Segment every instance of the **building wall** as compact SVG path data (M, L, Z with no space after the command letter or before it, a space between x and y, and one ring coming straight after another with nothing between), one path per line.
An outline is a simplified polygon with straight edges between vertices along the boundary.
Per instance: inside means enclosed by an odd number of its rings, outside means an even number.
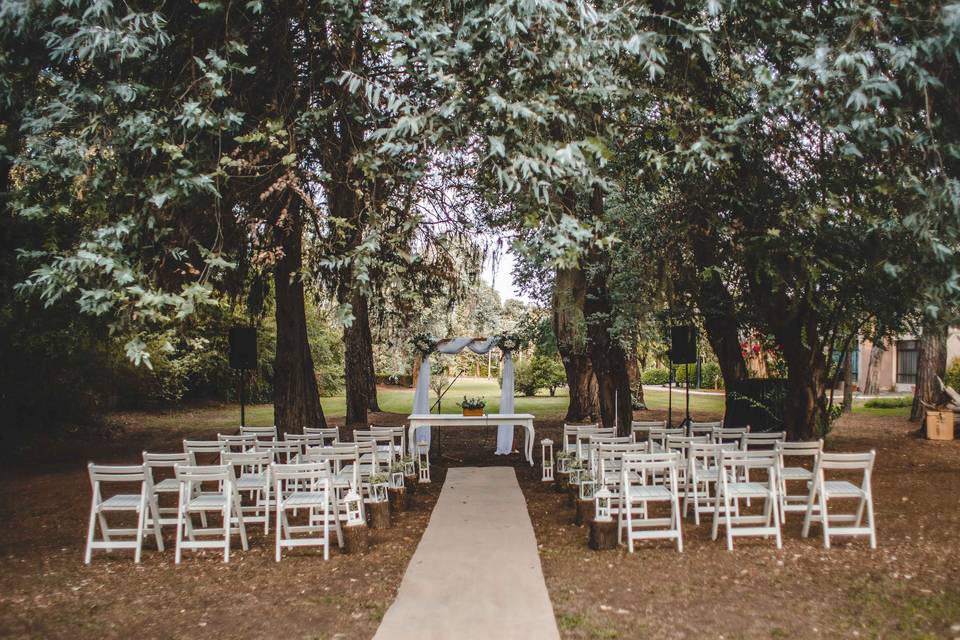
M881 359L878 383L881 391L912 392L914 385L910 384L897 383L897 354L896 341L887 344L887 348ZM873 344L867 340L861 340L859 350L859 370L856 382L858 389L862 390L865 387ZM947 345L947 362L949 366L955 359L960 358L960 327L954 327L949 330ZM919 339L915 336L906 334L898 337L897 340L912 340Z

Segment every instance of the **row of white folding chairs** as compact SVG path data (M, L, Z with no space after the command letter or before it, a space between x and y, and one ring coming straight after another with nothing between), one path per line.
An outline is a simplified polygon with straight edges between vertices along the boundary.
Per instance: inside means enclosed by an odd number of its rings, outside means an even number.
M876 532L873 510L871 477L876 453L822 453L822 443L813 443L815 461L812 470L784 465L784 456L812 454L799 443L784 443L775 451L747 451L727 449L720 445L694 445L716 459L713 474L715 491L710 504L713 513L712 536L716 540L721 524L725 528L728 550L732 550L734 536L774 536L779 549L782 545L780 529L787 502L786 481L804 479L807 489L804 506L790 510L805 512L802 537L808 537L812 523L820 523L825 547L829 549L831 536L868 536L871 548L876 548ZM671 538L676 540L678 550L682 551L682 543L679 471L685 465L678 452L657 452L647 453L625 452L619 462L620 478L615 492L620 535L627 534L629 551L633 552L633 540L647 538ZM688 500L694 500L696 521L699 525L700 496L697 483L705 477L691 467L692 491L687 492L682 510L685 515ZM854 513L828 513L830 499L852 499L857 501ZM746 498L763 500L762 514L742 514L739 502ZM658 501L670 503L670 518L653 518L647 504ZM860 471L860 484L832 477L832 471ZM766 472L766 482L748 480L750 470ZM606 463L608 445L601 445L598 455L601 467ZM783 473L790 469L799 470L796 474ZM651 481L658 477L664 479L657 484Z
M269 463L265 455L253 453L227 454L243 457L224 464L203 466L174 464L174 472L178 495L175 562L180 563L183 549L223 548L224 562L229 562L231 539L234 534L239 535L242 548L248 550L244 509L240 497L240 483L234 471L235 465L255 461L264 465L264 475L268 480L262 491L270 492L269 478L273 480L274 506L276 517L275 557L279 562L282 547L313 545L323 546L325 559L329 558L329 532L332 525L342 546L343 541L333 481L328 462L285 464ZM88 469L93 493L84 562L90 563L93 550L135 549L134 562L140 562L143 539L153 533L159 552L164 550L161 527L163 523L149 465L97 465L90 462ZM108 483L140 483L140 494L119 493L104 498L101 486ZM129 511L136 515L136 528L109 526L106 514ZM291 525L287 513L292 510L308 510L307 524ZM208 526L206 516L211 512L220 514L222 519L219 527ZM269 511L263 508L263 521L268 531ZM194 526L193 514L201 515L201 527ZM294 536L303 533L313 534L306 537ZM95 534L99 524L100 538Z
M317 436L322 437L324 443L335 443L339 442L339 429L336 427L324 427L320 428L312 427L303 427L302 433L283 433L284 439L288 439L292 436L297 437L302 435ZM239 435L253 436L257 439L274 440L278 440L278 430L276 426L265 427L247 426L244 425L239 427Z

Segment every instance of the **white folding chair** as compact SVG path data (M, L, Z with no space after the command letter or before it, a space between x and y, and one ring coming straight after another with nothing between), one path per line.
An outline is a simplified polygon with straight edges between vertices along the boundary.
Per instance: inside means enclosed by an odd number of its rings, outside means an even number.
M618 542L625 533L629 553L634 552L634 540L651 539L674 539L679 553L683 551L682 533L680 517L677 470L681 463L679 453L648 453L644 454L625 454L622 459L618 521ZM648 505L656 502L667 502L670 508L670 517L653 517ZM651 484L647 481L654 476L664 477L666 481L662 484ZM636 504L642 509L633 509Z
M219 434L218 432L217 437L222 452L241 453L253 451L257 440L255 435L251 434Z
M813 483L816 462L822 452L823 439L813 442L777 442L775 448L778 458L779 493L781 505L781 513L785 522L787 512L806 512ZM809 466L787 465L788 459L802 459L809 459ZM803 488L802 493L789 493L790 486Z
M564 423L563 428L563 433L562 450L566 452L575 452L577 441L576 439L578 430L582 428L591 428L595 429L599 427L599 423L585 424L572 424Z
M577 459L586 463L589 458L589 438L592 436L605 436L612 437L616 436L615 429L611 427L607 428L592 426L579 426L576 431L576 441L575 448Z
M686 477L686 486L684 491L683 514L686 518L688 507L692 506L695 525L700 525L700 514L713 514L715 510L715 504L720 471L719 460L721 450L737 450L738 445L734 443L722 444L696 442L689 444ZM735 514L737 508L735 503Z
M718 444L734 443L739 447L744 435L750 432L750 426L739 428L725 427L721 427L714 429L712 436L714 441Z
M220 464L223 448L221 444L218 440L193 440L183 439L183 446L184 452L190 455L191 464L195 466L205 464L211 464L216 465Z
M741 436L740 447L742 451L761 451L759 450L773 451L778 443L784 442L786 437L786 433L782 431L777 432L746 432Z
M303 429L304 435L319 436L322 438L322 444L319 446L328 446L340 443L339 431L338 427L317 428L305 427Z
M876 534L872 498L871 476L876 454L872 449L869 453L821 453L815 467L813 485L809 499L803 526L802 536L807 538L813 517L817 514L823 531L824 547L830 549L830 536L868 536L871 548L876 549ZM849 499L858 500L855 514L830 514L828 510L829 501L833 499ZM827 480L825 471L860 471L862 474L859 486L847 480ZM847 526L835 526L834 523L853 523ZM866 526L862 523L866 515Z
M174 476L174 466L191 464L190 453L151 453L144 451L142 455L144 464L150 477L152 490L157 504L159 519L157 523L161 526L176 526L178 510L176 506L163 506L160 501L163 494L176 496L179 492L179 483ZM166 470L165 477L157 478L157 470ZM152 526L152 516L148 521L148 526Z
M302 546L322 546L325 560L329 559L329 535L332 522L342 546L342 533L332 490L329 464L321 463L275 464L272 469L275 486L273 491L277 497L275 559L280 562L282 548ZM290 524L289 511L307 510L307 524ZM309 534L305 537L298 537L298 534Z
M686 437L686 430L682 427L675 428L651 429L648 433L648 438L649 448L651 452L666 452L666 440L670 437Z
M301 454L309 447L316 447L323 446L324 439L321 435L309 434L291 433L285 432L283 435L283 442L290 444L296 444Z
M241 453L223 453L223 463L232 466L236 480L237 491L241 498L240 508L244 518L245 523L263 523L265 535L269 533L269 525L271 505L271 466L273 459L270 451L256 451ZM249 497L253 504L243 504L243 498L246 493Z
M715 429L722 428L722 420L720 421L690 421L688 424L688 435L692 437L705 436L713 437L713 433Z
M650 430L662 430L667 428L667 423L666 419L661 421L631 421L631 433L637 443L638 442L648 441Z
M326 447L310 447L300 458L300 463L327 463L330 469L331 479L331 485L335 495L339 518L345 520L347 516L345 504L342 499L352 490L360 494L362 490L360 476L359 454L357 445L353 443L342 443ZM365 509L361 500L361 512Z
M689 448L693 444L707 444L711 442L710 436L667 436L664 442L663 447L665 452L674 452L680 454L680 463L677 470L678 476L678 490L685 496L687 484L687 464Z
M289 464L295 462L301 452L300 446L298 442L273 441L265 440L258 440L255 447L255 451L260 452L269 452L274 462L281 464Z
M183 549L223 548L224 562L229 562L231 537L235 530L239 534L243 550L247 551L248 545L241 505L232 465L192 466L176 465L175 472L180 485L175 562L180 563ZM205 514L209 512L220 513L222 520L222 527L209 527L204 524L200 527L194 527L192 517L194 513ZM223 536L222 540L196 540L197 536ZM202 484L216 483L217 490L202 489Z
M238 432L242 435L252 435L259 440L269 440L276 441L278 436L277 427L275 426L267 427L241 426Z
M164 547L159 522L159 514L149 473L145 465L99 465L89 462L88 471L92 489L92 497L84 561L87 565L91 562L93 550L134 549L134 562L140 563L143 538L149 535L148 524L148 514L152 523L150 527L155 538L158 550L162 552ZM136 516L136 527L109 527L106 517L106 513L133 512ZM102 491L103 485L110 483L139 483L139 494L118 493L105 498ZM99 524L101 539L96 539L97 523ZM116 538L124 535L123 539Z
M776 472L777 468L777 456L771 451L720 450L720 476L713 518L712 539L717 539L721 518L726 530L727 549L733 551L733 538L737 536L775 536L777 549L782 548ZM763 513L759 515L745 515L739 512L736 501L751 498L764 499ZM767 471L767 483L743 480L752 471Z
M376 436L383 436L390 435L393 439L392 448L392 452L395 457L395 463L399 461L406 451L406 428L402 426L397 427L387 426L382 426L370 425L370 433Z

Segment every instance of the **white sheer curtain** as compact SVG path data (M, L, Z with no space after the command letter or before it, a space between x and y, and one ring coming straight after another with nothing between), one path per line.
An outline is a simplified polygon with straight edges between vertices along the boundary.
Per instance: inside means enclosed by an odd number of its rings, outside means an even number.
M430 364L429 355L425 355L422 360L418 373L412 413L416 415L425 415L430 413ZM471 337L459 337L440 343L437 347L437 353L456 354L467 348L478 354L485 354L497 345L497 338L476 339ZM504 351L504 357L502 390L501 394L500 413L514 413L514 375L512 357L509 351ZM513 426L499 426L496 454L505 455L512 452L513 434ZM416 443L430 443L430 430L427 426L417 429L415 440L409 444L412 452Z

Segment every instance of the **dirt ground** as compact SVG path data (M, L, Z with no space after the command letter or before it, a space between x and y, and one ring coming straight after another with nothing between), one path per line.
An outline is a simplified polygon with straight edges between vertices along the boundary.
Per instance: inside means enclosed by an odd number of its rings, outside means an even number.
M180 566L174 565L172 549L160 555L148 545L142 565L135 565L129 553L97 554L89 568L81 563L90 490L84 467L88 458L103 462L135 461L143 449L177 451L181 437L211 436L215 427L176 428L193 422L189 413L173 413L163 420L140 420L135 413L119 417L121 427L107 434L66 437L6 462L0 472L0 637L48 638L209 637L370 638L395 594L407 564L426 525L448 466L513 464L526 497L540 547L545 577L563 638L960 638L960 442L936 443L910 437L914 426L902 419L859 415L843 418L826 444L834 451L878 450L874 486L879 548L872 552L864 540L838 540L828 552L819 537L800 539L800 516L792 513L784 529L784 550L777 551L771 540L739 539L733 552L709 538L709 525L684 521L685 551L680 555L667 543L642 543L632 556L624 550L595 552L586 548L587 529L576 527L564 497L540 482L539 468L493 456L495 433L491 430L444 433L441 442L442 456L433 463L433 485L419 487L412 509L394 519L394 529L375 533L369 553L351 557L334 550L326 563L318 550L294 550L277 565L260 527L251 527L251 551L236 550L227 566L216 552L188 553ZM560 422L537 421L537 437L559 437ZM401 422L402 416L383 414L373 420L385 424Z

